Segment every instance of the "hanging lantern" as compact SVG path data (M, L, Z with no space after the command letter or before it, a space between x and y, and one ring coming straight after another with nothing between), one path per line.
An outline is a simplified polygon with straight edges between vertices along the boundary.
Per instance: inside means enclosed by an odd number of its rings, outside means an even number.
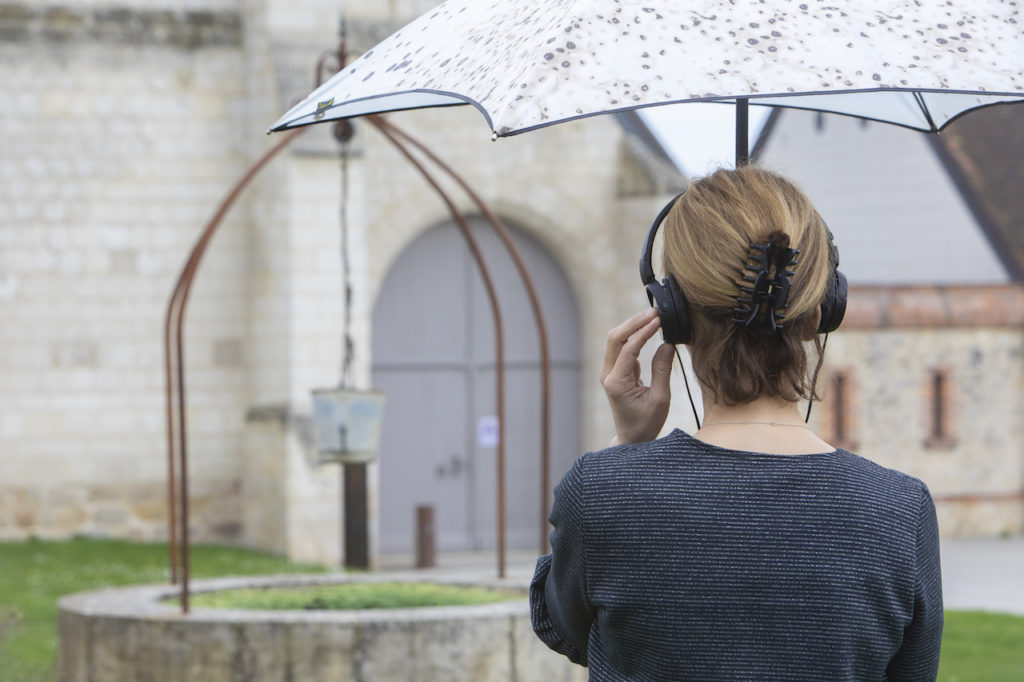
M313 389L313 416L317 454L319 463L363 463L376 460L379 447L382 420L385 403L385 395L382 391L333 388L333 389Z

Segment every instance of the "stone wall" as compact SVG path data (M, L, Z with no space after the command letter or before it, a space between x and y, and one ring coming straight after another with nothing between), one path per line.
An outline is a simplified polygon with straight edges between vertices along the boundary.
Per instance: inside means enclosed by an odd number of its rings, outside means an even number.
M310 86L315 59L336 40L336 6L320 3L209 1L188 4L157 2L6 4L0 10L0 85L11 104L0 115L5 144L0 162L0 452L0 538L84 533L154 539L165 536L166 454L162 341L164 316L171 288L194 240L234 182L280 136L264 137L265 127ZM339 473L335 467L315 467L295 425L310 411L310 389L336 385L341 367L342 314L339 241L340 161L329 126L316 126L267 166L231 210L205 257L189 301L185 340L193 540L230 539L314 561L335 562L340 558ZM644 302L631 270L642 232L669 190L666 172L613 118L594 119L492 144L483 118L470 109L399 113L392 120L427 142L507 218L525 227L562 262L580 301L584 338L603 339L607 329ZM381 280L400 251L424 230L448 217L443 205L416 172L370 126L358 124L349 164L355 384L367 385L371 358L370 315ZM353 42L367 42L423 8L404 1L351 3ZM585 447L598 448L611 436L597 381L585 384L583 424ZM597 376L601 343L586 343L584 374ZM459 206L475 211L459 193Z
M409 680L450 680L454 682L578 682L587 678L587 670L547 648L533 633L524 589L517 601L476 606L356 611L259 611L199 609L182 616L175 605L162 601L174 596L174 587L127 587L66 597L60 603L61 680L100 682L145 679L155 682L198 682L242 679L250 681L307 680L366 682L405 682ZM375 580L371 577L288 576L267 579L251 578L195 582L196 591L259 587L305 586L349 580ZM390 574L387 580L416 580L422 578ZM452 578L444 582L485 586ZM508 590L518 586L504 584L495 586Z
M6 103L0 118L0 317L0 499L7 513L0 514L0 537L63 536L76 531L154 539L161 534L161 513L153 504L161 498L166 466L161 338L165 304L185 253L230 183L241 173L256 145L242 134L246 80L240 18L230 2L179 12L175 3L107 6L82 3L45 5L7 3L0 10L0 81ZM213 245L195 287L189 312L190 419L195 481L197 538L238 538L240 523L238 460L244 413L245 209L231 214Z
M228 0L220 2L204 2L202 7L183 11L167 3L157 3L140 0L98 6L90 0L66 1L34 5L29 4L7 3L0 7L0 41L33 44L41 42L63 45L78 43L100 42L106 44L155 45L190 49L214 46L238 46L241 38L241 21L237 10L238 0Z
M1024 533L1024 426L1020 419L1021 400L1024 395L1024 289L1013 285L942 287L865 287L851 289L849 310L842 328L829 339L825 365L840 368L852 379L847 397L851 440L857 452L881 464L918 476L928 484L937 504L941 533L951 537ZM825 401L815 409L815 419L824 438L829 439L835 407L825 374L821 384L826 387ZM934 371L941 370L946 382L941 398L935 395ZM941 412L943 437L934 434L937 407Z

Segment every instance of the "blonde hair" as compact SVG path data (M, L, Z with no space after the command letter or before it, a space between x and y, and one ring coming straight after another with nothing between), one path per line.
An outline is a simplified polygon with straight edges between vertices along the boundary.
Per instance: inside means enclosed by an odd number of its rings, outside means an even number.
M829 231L810 201L793 183L770 171L746 165L735 170L720 170L709 176L694 180L665 219L664 270L673 275L688 300L695 335L689 347L696 375L715 400L729 405L746 403L765 395L792 401L814 395L814 379L809 374L805 343L813 338L819 355L814 374L821 363L821 347L816 334L817 313L835 266ZM733 321L741 286L750 286L741 279L751 243L766 243L778 233L788 236L790 247L799 250L782 328L777 333L764 323L746 327Z

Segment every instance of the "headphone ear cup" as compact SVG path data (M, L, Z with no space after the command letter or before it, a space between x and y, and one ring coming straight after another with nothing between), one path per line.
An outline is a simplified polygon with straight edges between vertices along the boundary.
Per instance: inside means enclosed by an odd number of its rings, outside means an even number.
M821 317L817 333L827 333L834 332L840 325L844 317L847 304L848 290L847 277L837 269L830 280L826 293L821 304Z
M691 341L693 333L688 306L688 302L682 290L673 276L669 275L662 281L665 287L672 297L675 327L672 341L667 341L674 344L685 344Z
M688 304L684 295L673 276L669 275L661 283L651 282L646 288L649 300L658 310L661 321L662 334L663 340L667 343L675 345L688 343L692 337L692 327L689 316Z

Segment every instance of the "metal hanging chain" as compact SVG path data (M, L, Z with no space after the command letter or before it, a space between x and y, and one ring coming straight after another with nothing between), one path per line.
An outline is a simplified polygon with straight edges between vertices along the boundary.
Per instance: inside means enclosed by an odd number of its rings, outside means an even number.
M344 139L338 135L341 147L340 156L341 190L340 224L341 234L341 242L340 246L343 283L343 313L344 329L342 353L343 357L341 369L340 388L344 389L351 385L351 375L354 352L354 342L351 332L351 311L353 295L353 289L351 281L348 240L348 214L347 209L349 201L349 149L350 139Z
M334 124L333 133L340 146L340 184L341 204L339 213L340 227L340 249L343 285L343 317L344 331L342 341L342 360L339 387L344 390L352 385L352 367L355 350L351 330L353 290L349 257L348 228L349 178L349 152L354 129L350 121L342 119ZM345 67L347 60L347 30L344 0L341 4L341 14L339 26L340 41L337 53L337 68L339 72ZM318 67L318 80L320 79Z

